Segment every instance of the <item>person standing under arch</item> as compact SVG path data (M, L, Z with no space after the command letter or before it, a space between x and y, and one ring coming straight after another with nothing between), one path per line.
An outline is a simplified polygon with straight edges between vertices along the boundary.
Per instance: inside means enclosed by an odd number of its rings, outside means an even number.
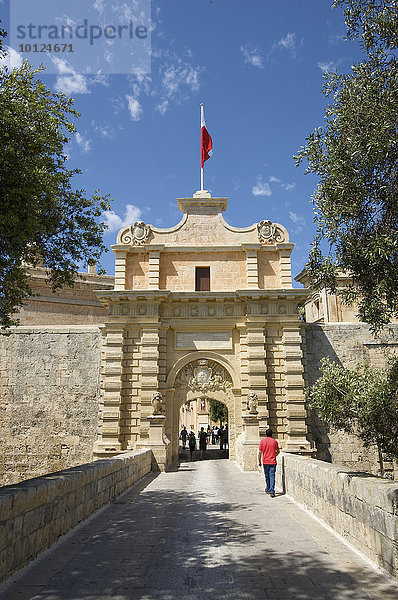
M225 434L224 427L225 426L221 425L218 431L218 436L219 446L220 450L223 450L224 444L224 436Z
M184 450L186 446L187 436L188 438L188 433L186 429L185 425L184 425L182 430L180 434L180 438L182 441L183 448Z
M188 438L188 444L190 452L190 460L193 461L194 459L196 447L196 439L195 435L193 431L190 431Z
M207 444L207 433L204 429L204 427L201 427L201 429L199 433L199 442L200 458L202 459L204 458Z

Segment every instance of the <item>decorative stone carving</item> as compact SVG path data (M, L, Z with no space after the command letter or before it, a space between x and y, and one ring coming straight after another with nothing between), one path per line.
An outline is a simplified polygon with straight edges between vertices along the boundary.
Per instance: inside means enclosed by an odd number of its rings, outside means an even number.
M214 361L206 359L200 359L190 363L181 369L177 376L175 383L175 388L187 388L193 391L198 391L204 393L212 391L221 390L225 391L232 388L232 381L231 377L224 367Z
M246 404L248 413L251 414L258 414L257 408L258 404L258 397L256 393L251 391L248 395Z
M128 315L130 312L130 306L128 304L124 303L120 305L120 314L123 315Z
M195 317L199 315L199 309L196 307L191 307L190 312L190 316Z
M287 314L287 308L285 304L279 304L278 307L278 314L282 315Z
M208 315L211 316L215 316L216 314L216 308L212 306L208 308Z
M146 315L147 311L147 307L144 305L139 305L138 308L138 314L141 315Z
M172 313L173 316L175 317L179 317L181 314L181 308L179 307L174 307Z
M137 221L123 232L120 239L122 244L126 244L139 245L144 244L147 240L149 236L150 230L149 226L142 221Z
M234 309L233 305L229 305L225 306L225 315L228 316L232 316L234 313Z
M262 303L260 309L261 314L268 314L269 308L268 303Z
M156 391L153 395L151 403L152 403L153 409L153 415L162 415L163 413L163 397L161 393Z
M257 224L258 235L260 242L268 243L277 242L283 242L285 236L281 229L277 227L277 225L273 223L269 220L263 220Z

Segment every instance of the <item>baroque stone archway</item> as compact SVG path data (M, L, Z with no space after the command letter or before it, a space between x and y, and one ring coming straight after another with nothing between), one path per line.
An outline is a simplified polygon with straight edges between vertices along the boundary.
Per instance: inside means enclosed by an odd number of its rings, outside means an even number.
M120 231L115 246L115 289L98 293L98 297L110 310L103 328L103 338L98 438L94 447L95 457L100 458L151 445L155 448L165 447L163 466L169 462L173 445L173 460L177 459L178 427L178 409L186 399L210 395L226 404L230 414L231 457L242 458L246 445L255 445L268 426L272 426L284 450L307 454L311 451L308 439L303 353L299 307L308 292L292 288L290 258L293 247L284 226L264 220L244 228L231 227L222 216L227 204L227 198L212 198L208 192L202 191L189 198L178 199L178 205L184 215L179 224L167 229L159 229L148 224L136 223ZM204 266L210 273L210 290L197 290L196 274ZM250 393L256 394L258 407L257 416L246 417L246 401ZM247 436L247 420L257 418L259 434ZM163 413L154 414L152 401L161 394Z
M169 379L173 384L166 392L166 431L172 445L172 459L175 463L178 459L179 411L182 405L189 401L210 397L225 404L228 410L229 428L229 438L230 458L234 460L236 456L236 438L240 434L242 426L242 413L240 389L234 386L234 378L229 370L217 360L196 353L181 361L179 365L174 368Z

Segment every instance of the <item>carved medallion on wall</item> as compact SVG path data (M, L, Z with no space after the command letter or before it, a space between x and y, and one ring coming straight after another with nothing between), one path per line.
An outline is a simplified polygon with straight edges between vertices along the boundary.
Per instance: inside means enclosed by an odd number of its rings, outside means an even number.
M144 305L139 305L138 308L138 314L141 315L146 315L147 311L147 307Z
M199 309L196 307L191 307L190 312L190 316L195 317L199 315Z
M285 237L283 232L277 225L273 223L269 220L263 220L257 224L258 235L260 242L268 243L277 242L283 242Z
M120 239L122 244L126 244L139 245L143 244L147 241L149 236L150 230L149 226L142 221L137 221L123 232Z
M175 317L179 317L181 314L181 308L179 307L174 307L172 311L172 315Z
M228 316L232 316L234 313L234 309L233 305L229 305L225 306L225 315Z
M176 388L186 388L194 392L208 393L212 391L221 390L225 391L232 387L232 380L230 375L225 368L218 363L214 361L206 359L199 359L190 363L181 369L177 376L174 386Z
M128 304L124 303L120 305L120 314L122 315L126 315L130 314L130 307Z
M285 304L279 304L278 307L278 314L282 315L287 314L287 308Z
M216 314L216 307L210 306L212 307L208 307L208 316L215 316Z
M268 303L262 303L260 307L260 310L261 314L268 314L269 308Z

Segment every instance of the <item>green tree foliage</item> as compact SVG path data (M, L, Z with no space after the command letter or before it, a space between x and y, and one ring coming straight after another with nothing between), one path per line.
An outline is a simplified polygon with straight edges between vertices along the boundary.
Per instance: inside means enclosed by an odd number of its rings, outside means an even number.
M360 38L366 56L363 61L353 66L350 74L329 73L325 75L324 94L334 100L325 111L325 126L316 129L307 139L306 144L295 158L298 165L305 159L309 164L306 172L315 173L319 178L319 184L313 199L315 220L317 231L307 266L314 287L319 289L325 286L336 294L336 275L343 273L351 276L352 284L339 292L347 303L358 302L358 316L376 331L398 314L398 62L396 50L398 46L398 1L378 0L336 0L335 6L344 5L348 39Z
M4 67L0 68L0 318L0 326L7 327L17 322L14 315L31 292L26 274L26 265L44 264L49 273L53 290L65 285L73 285L81 262L88 264L98 260L105 248L102 238L105 225L99 221L100 213L110 207L107 198L94 194L90 199L83 189L73 190L70 180L81 171L67 168L64 146L75 132L75 126L68 119L80 116L73 107L73 100L62 94L53 94L37 76L37 72L26 61L21 68L10 71Z
M220 422L220 424L226 423L228 420L228 410L226 406L222 403L218 401L213 399L209 399L209 409L211 418L214 423Z
M391 360L388 368L381 369L365 364L351 370L327 358L323 358L321 366L321 376L311 388L309 398L311 407L317 410L321 419L337 428L349 433L355 433L362 439L366 447L376 444L379 450L379 458L382 451L398 460L398 358Z

